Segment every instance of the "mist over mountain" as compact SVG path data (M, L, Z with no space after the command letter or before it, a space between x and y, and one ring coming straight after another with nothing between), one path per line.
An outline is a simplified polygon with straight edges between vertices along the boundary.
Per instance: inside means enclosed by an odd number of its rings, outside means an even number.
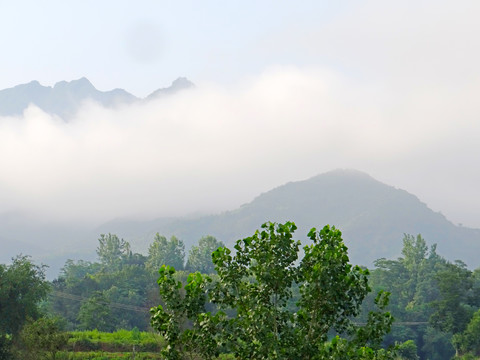
M407 192L381 183L363 173L343 170L322 174L307 180L289 183L266 192L243 206L238 205L273 186L339 166L361 168L421 195L434 208L452 212L451 205L461 192L469 199L476 199L476 141L466 135L476 134L476 126L455 133L456 125L442 117L446 112L425 116L421 113L413 117L400 114L390 121L403 126L393 129L381 122L386 112L371 113L378 105L350 107L351 101L329 101L345 95L347 87L333 87L332 93L324 90L324 72L280 68L266 73L241 88L229 90L206 86L183 92L178 91L194 86L186 78L179 78L169 87L157 90L144 99L139 99L123 90L99 91L85 78L48 87L35 82L0 91L0 112L18 115L31 103L41 109L30 108L17 118L2 117L0 137L2 171L0 193L0 260L4 261L21 252L28 253L49 264L54 260L61 266L66 258L94 258L99 233L115 233L130 241L135 251L146 251L156 232L169 236L174 234L183 239L188 248L206 234L213 235L231 246L236 239L249 235L265 221L295 221L299 227L296 235L303 240L309 228L332 224L342 229L354 262L370 266L374 258L399 256L403 233L422 234L429 244L438 243L438 251L451 260L462 259L472 267L478 266L475 254L479 251L479 230L455 225ZM197 211L218 215L177 217ZM463 214L475 214L474 207L462 205ZM457 166L473 172L446 171ZM467 146L467 151L456 152L459 144ZM443 123L434 134L427 130ZM67 120L80 109L73 122ZM426 188L434 188L428 198ZM103 223L117 216L120 220ZM458 214L455 222L464 221ZM237 209L219 213L223 209Z
M174 235L184 240L188 248L204 235L213 235L231 247L237 239L251 235L263 222L270 221L277 222L294 221L298 227L296 237L305 241L308 230L312 227L320 228L327 224L334 225L342 231L353 262L371 267L374 260L382 257L393 258L400 256L403 234L422 234L429 245L438 244L437 251L451 261L459 259L476 268L480 265L477 254L480 249L480 230L463 227L454 225L440 213L433 211L415 196L407 192L382 183L362 172L351 170L336 170L316 176L304 181L290 182L258 196L252 201L235 210L215 215L193 218L167 219L145 222L116 220L103 225L96 230L100 232L113 232L128 239L138 248L145 250L156 232L169 236Z
M63 119L67 120L76 114L85 101L94 101L105 107L113 107L119 105L124 105L143 100L122 89L115 89L108 91L103 91L97 90L87 78L84 77L77 80L57 82L53 87L41 85L38 81L34 81L11 88L0 90L0 116L12 116L21 115L30 104L34 104L45 112L51 115L56 115ZM158 89L148 96L145 100L150 100L162 96L173 94L179 91L194 86L189 80L181 77L175 80L170 87Z
M166 236L176 235L185 242L187 250L205 235L213 235L231 247L237 239L249 236L266 221L280 222L294 221L298 227L296 237L304 242L311 227L322 228L326 223L335 226L342 231L352 262L370 267L377 258L395 258L400 256L403 234L421 234L429 245L438 244L437 252L451 261L460 259L473 268L480 266L477 254L480 250L480 230L454 225L440 213L433 211L415 196L403 190L381 183L363 172L352 170L335 170L301 181L287 183L260 195L250 202L234 210L213 215L190 217L165 217L146 221L122 219L113 220L93 228L73 223L42 222L21 214L5 214L0 217L0 245L2 250L0 262L6 262L13 256L20 253L32 255L50 266L50 276L55 276L68 258L94 260L98 236L103 233L114 233L130 242L134 251L146 253L149 245L157 232Z

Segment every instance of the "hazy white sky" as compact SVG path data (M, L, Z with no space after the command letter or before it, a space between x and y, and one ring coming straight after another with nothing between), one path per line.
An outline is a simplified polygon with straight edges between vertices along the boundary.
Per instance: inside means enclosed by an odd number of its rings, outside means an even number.
M0 89L35 80L47 85L86 76L100 91L120 87L142 97L183 75L191 79L198 87L160 102L109 110L87 103L75 120L67 124L30 107L21 118L0 118L0 212L25 209L49 217L105 220L117 216L140 215L151 216L231 209L276 186L337 168L357 168L388 184L407 190L456 223L480 227L480 161L480 49L478 44L480 1L302 1L88 1L0 1L0 69Z
M318 64L318 56L312 57L302 49L297 53L288 42L308 41L311 33L328 23L345 10L354 10L347 0L342 6L326 1L306 1L301 4L295 4L290 1L162 1L156 0L120 1L69 1L51 0L42 2L17 0L13 1L0 0L0 29L3 34L0 39L1 52L10 56L1 56L0 65L3 70L0 82L0 89L36 79L46 85L53 85L56 81L86 76L100 89L124 88L138 96L144 96L162 86L168 86L177 76L186 76L198 83L208 82L235 83L247 76L254 76L272 64Z

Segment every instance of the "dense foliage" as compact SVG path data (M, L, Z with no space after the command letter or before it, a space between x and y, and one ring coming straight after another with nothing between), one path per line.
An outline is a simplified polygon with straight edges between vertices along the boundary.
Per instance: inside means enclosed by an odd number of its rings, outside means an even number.
M371 273L370 282L375 291L386 289L391 292L391 301L388 308L397 321L391 332L385 339L385 345L413 340L417 350L418 359L444 360L451 359L456 353L459 358L480 355L479 348L473 338L480 333L475 333L478 316L474 316L480 307L480 284L479 271L470 272L461 261L450 263L436 253L436 244L429 249L424 239L420 236L404 235L402 256L396 260L379 259L375 263L376 267ZM373 298L367 298L363 306L364 312L368 310Z
M38 318L40 314L39 302L47 297L49 289L49 285L45 278L44 267L35 265L27 256L19 256L13 259L11 265L6 265L0 264L0 334L18 334L27 318Z
M212 256L218 276L217 282L199 272L190 274L185 285L174 279L175 269L170 266L162 266L158 282L164 304L152 309L152 326L163 335L168 344L163 353L167 359L181 359L188 354L195 354L205 359L215 358L222 349L240 359L392 359L394 354L381 348L380 344L384 334L388 332L393 319L389 313L382 310L388 302L388 293L380 292L376 299L380 309L369 313L366 325L358 326L351 320L359 313L361 303L370 289L368 285L368 271L351 265L339 230L327 226L319 231L312 229L308 235L313 244L304 247L305 257L297 264L300 242L293 239L295 224L289 222L285 224L267 223L251 237L236 242L234 256L227 247L217 249ZM292 284L299 284L300 295L294 312L288 307L293 295ZM207 298L218 307L215 313L205 311ZM185 327L187 318L192 327ZM330 341L328 335L337 334Z
M182 241L173 236L169 239L156 233L147 255L133 253L129 243L112 234L100 235L97 251L99 262L74 261L70 260L66 262L59 277L53 281L53 295L50 305L50 311L66 320L66 329L71 330L88 330L111 331L136 328L144 331L149 329L149 309L160 301L156 281L158 270L164 263L184 269L185 248ZM193 269L214 269L211 257L212 247L218 244L223 244L212 237L205 237L200 241L199 246L191 248L187 261L188 266ZM181 272L177 275L186 279L186 274ZM204 256L209 252L210 256Z
M199 241L198 246L193 246L190 251L189 257L185 267L187 271L192 272L199 272L205 274L211 274L215 272L214 265L212 261L212 253L221 247L225 246L224 242L218 241L214 236L203 236ZM173 264L173 266L178 270Z
M59 352L64 348L67 343L69 335L65 332L61 332L60 325L58 319L46 317L43 317L35 321L28 322L23 328L20 335L21 346L18 355L23 359L27 360L29 359L36 360L45 358L55 360L58 352Z
M35 265L27 256L19 256L11 260L13 262L9 265L0 264L0 359L10 359L12 341L14 341L22 329L28 318L35 319L41 315L40 306L40 302L47 297L49 289L49 285L45 278L44 267Z

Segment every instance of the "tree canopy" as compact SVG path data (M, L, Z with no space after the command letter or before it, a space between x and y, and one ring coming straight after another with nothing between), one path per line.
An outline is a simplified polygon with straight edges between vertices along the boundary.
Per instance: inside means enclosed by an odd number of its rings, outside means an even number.
M194 272L198 271L204 274L211 274L215 272L214 265L212 261L212 253L220 247L224 247L226 245L212 236L204 236L198 241L198 246L194 246L190 249L188 259L185 267L187 271Z
M111 270L117 268L124 258L131 256L130 244L126 241L120 238L116 235L108 233L110 234L101 234L99 240L99 244L97 250L97 254L102 264Z
M152 307L152 327L162 333L169 344L163 354L169 359L179 359L186 354L196 353L203 358L213 358L222 349L241 359L336 359L340 358L361 359L389 359L394 355L379 346L383 336L390 328L393 318L389 313L382 310L388 304L388 293L380 292L376 299L378 310L369 312L365 326L356 324L352 320L359 312L361 303L370 290L367 277L369 271L350 264L346 248L341 237L341 232L333 227L326 226L321 230L312 229L308 235L313 244L304 247L305 257L298 263L300 242L293 239L296 224L288 222L284 224L267 223L252 236L237 241L234 254L226 246L213 251L212 258L219 278L214 279L198 272L189 275L185 285L175 279L175 269L171 266L162 266L159 271L160 277L158 281L164 306ZM299 286L300 297L296 303L292 304L294 284ZM215 312L206 312L207 299L217 307ZM189 328L185 327L186 318L193 325ZM328 334L337 334L329 342Z
M35 319L40 317L39 302L47 297L49 290L49 284L45 278L45 267L36 265L26 256L19 256L13 259L12 264L8 265L0 264L0 334L18 334L23 325L29 317Z
M157 233L152 244L149 246L148 252L147 267L151 269L157 269L165 264L173 266L180 271L184 268L185 248L183 241L172 235L168 241L167 238Z

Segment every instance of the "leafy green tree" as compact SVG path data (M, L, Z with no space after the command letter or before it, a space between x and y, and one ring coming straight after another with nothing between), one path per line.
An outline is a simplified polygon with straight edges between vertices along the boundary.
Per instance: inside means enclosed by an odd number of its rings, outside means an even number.
M130 329L136 326L142 330L147 330L149 326L149 316L148 311L142 312L142 308L148 308L159 302L159 296L152 297L151 294L158 293L153 274L145 267L146 257L141 254L133 253L129 255L117 257L117 265L107 268L105 264L68 260L65 265L58 279L53 280L54 296L49 304L49 308L53 313L66 319L66 329L73 330L96 327L95 318L87 319L85 303L80 302L91 298L96 292L100 292L104 298L102 302L120 304L111 306L109 320L109 327L116 329L126 328ZM81 320L79 316L82 304L83 306Z
M405 268L408 274L408 280L404 285L404 289L407 290L406 296L412 301L416 295L418 283L425 265L426 259L428 252L428 248L424 239L418 234L416 238L411 235L406 234L404 235L402 252L403 258L402 264Z
M119 239L117 235L111 234L110 233L106 235L101 233L99 240L99 244L96 251L101 263L109 270L118 269L121 265L124 260L129 258L132 254L129 243L123 239Z
M50 288L48 283L45 278L45 267L36 265L26 256L19 256L14 258L12 264L8 265L0 264L0 334L10 334L17 335L28 318L37 319L40 315L39 303L47 297Z
M417 354L417 347L414 341L412 340L407 340L407 341L399 345L397 349L397 353L401 360L417 360L420 358Z
M223 242L219 241L213 236L203 236L199 241L198 246L194 246L190 249L189 254L186 265L186 270L192 272L198 271L204 274L211 274L215 271L213 262L212 261L212 253L220 247L224 247L225 245Z
M64 278L67 282L72 283L80 282L88 275L94 274L102 270L101 264L88 261L80 260L76 261L68 259L65 264L61 270L60 274L60 278Z
M439 298L432 303L434 311L431 317L431 322L433 326L441 330L453 334L452 343L460 359L473 359L480 355L480 341L478 340L480 335L480 311L478 307L480 301L477 282L478 270L472 272L466 268L465 264L457 260L454 264L447 264L444 270L437 274L440 292Z
M78 323L78 314L82 303L77 300L80 299L89 298L93 292L98 291L100 287L98 282L95 278L95 274L104 271L105 267L99 263L95 263L79 260L80 261L67 260L61 271L60 276L52 281L53 297L50 299L49 306L51 313L66 319L66 330L76 330Z
M440 298L431 303L434 311L430 319L433 326L438 329L445 332L450 332L454 334L459 333L464 331L472 316L474 311L469 304L469 299L468 295L473 283L470 272L463 263L457 262L453 264L448 263L442 271L438 272L436 277L440 292Z
M195 353L206 359L214 358L222 350L231 353L239 359L393 359L393 353L380 348L381 339L390 328L393 318L388 312L382 311L388 303L388 293L380 292L375 300L381 311L371 311L364 326L355 325L352 320L359 312L361 302L370 290L367 279L368 271L349 264L349 258L339 230L326 226L321 231L311 230L309 236L313 244L304 248L305 256L301 263L297 263L300 242L293 239L296 224L289 222L283 224L266 223L253 236L237 241L234 254L226 247L217 249L212 256L218 276L216 281L198 272L189 275L185 286L175 279L175 268L164 265L160 270L159 286L164 305L152 309L152 327L162 333L169 345L163 352L167 359L180 359L189 354ZM297 304L297 311L292 312L290 306L293 284L300 284L300 299ZM208 298L219 308L215 313L205 312L205 304ZM333 331L348 337L335 336L330 342L327 335ZM226 315L231 309L235 310L230 317ZM186 318L192 325L187 327Z
M169 265L174 267L178 270L182 270L184 268L185 250L185 246L182 240L179 240L177 237L173 236L168 240L165 236L162 236L157 233L152 244L150 246L148 252L148 258L146 263L147 268L156 272L163 265Z
M333 329L341 333L347 331L352 326L351 318L359 314L361 303L370 290L367 277L368 271L349 264L347 249L343 242L340 231L327 226L318 232L313 228L308 235L313 243L304 247L305 254L299 269L299 277L301 298L299 302L298 320L305 339L303 353L310 358L314 358L315 354L327 339L328 332ZM372 339L364 339L368 341Z
M213 258L220 281L216 285L212 300L220 305L221 309L233 308L238 314L224 325L232 330L238 341L229 343L230 351L240 358L273 358L277 356L288 356L293 349L295 341L295 329L289 325L294 321L292 313L286 308L287 302L292 296L291 290L292 284L298 280L299 272L295 264L298 258L300 242L294 240L292 234L296 227L293 223L287 223L283 225L265 224L262 232L258 231L252 236L236 242L235 248L236 252L234 257L230 256L230 251L226 248L220 248L214 252Z
M404 325L397 324L385 338L385 344L401 343L411 339L415 341L420 359L442 360L450 359L453 349L448 337L440 329L435 329L428 325L429 320L434 311L431 305L433 301L438 300L440 293L437 274L445 269L447 262L437 254L435 244L428 249L425 240L419 235L415 236L404 234L402 256L396 260L379 259L375 262L376 268L371 272L370 283L375 292L387 289L392 293L389 309L398 322L408 323ZM373 297L369 295L364 303L363 310L367 311L369 304L373 304Z
M159 270L160 276L158 282L164 306L160 305L151 309L152 316L151 323L152 327L161 333L169 345L162 350L162 354L168 359L182 359L185 354L198 352L202 354L205 359L209 359L213 356L218 354L216 347L216 343L211 337L212 333L208 334L207 328L211 328L210 316L204 315L206 298L208 284L212 280L207 276L202 276L199 272L188 275L186 286L182 289L182 282L175 277L175 270L172 266L164 265ZM186 328L185 319L194 319L194 328L203 330L197 331Z
M42 317L35 321L27 323L23 328L20 335L22 346L22 358L35 360L40 359L46 359L55 360L57 357L57 353L67 344L69 335L61 330L58 318Z
M86 302L81 305L78 315L79 325L80 329L85 330L92 330L96 329L100 331L114 331L114 320L111 315L110 303L102 292L95 292Z

